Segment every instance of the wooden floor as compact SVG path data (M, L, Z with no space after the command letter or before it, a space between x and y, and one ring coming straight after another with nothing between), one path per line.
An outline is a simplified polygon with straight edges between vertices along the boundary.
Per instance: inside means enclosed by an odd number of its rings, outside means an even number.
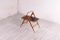
M36 32L34 33L29 24L24 24L20 29L20 25L22 21L20 18L22 15L21 14L18 14L14 15L5 19L1 20L0 21L0 40L60 40L60 25L55 23L44 20L40 19L39 21L40 27L39 29L37 26L34 28Z

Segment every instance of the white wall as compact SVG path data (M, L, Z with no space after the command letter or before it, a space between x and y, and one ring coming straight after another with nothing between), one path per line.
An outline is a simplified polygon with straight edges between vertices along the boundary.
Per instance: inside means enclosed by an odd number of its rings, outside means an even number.
M44 5L43 10L44 10L43 13L46 14L44 17L46 19L60 24L60 0L44 0L44 4L43 7Z
M0 0L0 20L7 17L12 15L16 13L17 11L17 0Z
M54 22L59 23L60 25L60 0L20 0L19 3L19 11L25 13L30 10L34 10L37 16L40 18Z

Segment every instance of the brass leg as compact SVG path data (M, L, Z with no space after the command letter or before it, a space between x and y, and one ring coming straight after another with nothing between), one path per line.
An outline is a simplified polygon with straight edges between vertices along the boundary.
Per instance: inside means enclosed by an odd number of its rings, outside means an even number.
M34 32L35 32L32 25L30 21L29 22L30 24Z
M20 28L24 23L25 20L23 20L22 25L21 23Z
M39 27L40 29L40 26L38 22L37 23L37 24Z

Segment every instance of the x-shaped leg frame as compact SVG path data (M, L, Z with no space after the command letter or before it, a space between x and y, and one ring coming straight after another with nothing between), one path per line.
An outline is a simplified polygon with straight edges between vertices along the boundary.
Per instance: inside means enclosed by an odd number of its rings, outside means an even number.
M29 22L31 27L35 33L35 31L33 27L37 24L40 28L40 26L38 22L34 25L32 25L31 21L26 21L25 23L25 20L23 20L22 25L21 23L20 28L23 24Z

